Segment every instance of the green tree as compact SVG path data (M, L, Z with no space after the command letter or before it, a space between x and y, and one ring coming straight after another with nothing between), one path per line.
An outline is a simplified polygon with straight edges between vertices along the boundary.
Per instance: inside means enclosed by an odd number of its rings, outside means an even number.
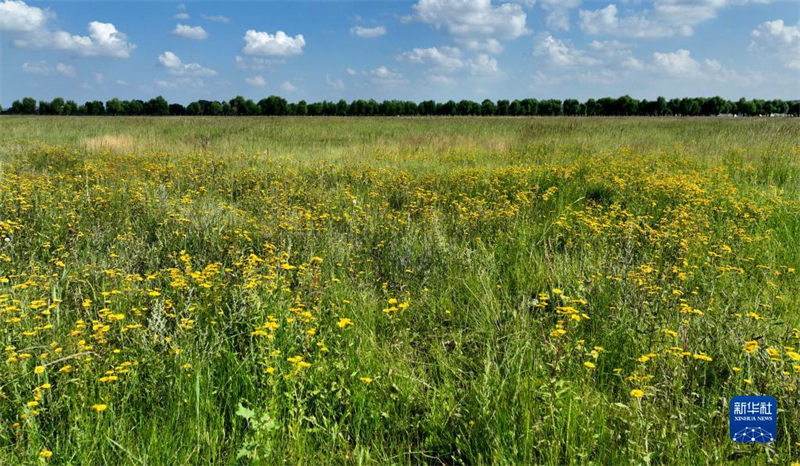
M121 102L118 98L114 98L106 102L106 112L112 115L119 115L124 113L124 109L122 101Z
M76 102L72 100L69 100L65 102L63 112L64 115L76 115L78 112L78 106Z
M295 114L299 116L306 116L308 113L308 108L307 104L305 100L300 100L297 104Z
M496 115L502 115L500 116L508 115L509 113L509 106L510 104L508 100L498 100L497 103Z
M578 100L574 99L566 99L563 103L563 114L571 116L578 115L580 110L580 104Z
M19 113L26 114L37 114L37 109L36 100L30 97L26 97L22 99L21 106L21 112Z
M168 102L161 96L157 97L149 100L145 105L145 113L150 115L163 116L169 114L169 107Z
M58 115L62 115L64 111L64 107L65 103L63 98L59 97L55 97L49 104L53 114Z
M202 115L202 109L199 103L197 102L192 102L187 106L186 110L186 114L189 115L195 116Z
M484 116L492 116L496 114L497 108L494 102L489 99L482 100L480 114Z

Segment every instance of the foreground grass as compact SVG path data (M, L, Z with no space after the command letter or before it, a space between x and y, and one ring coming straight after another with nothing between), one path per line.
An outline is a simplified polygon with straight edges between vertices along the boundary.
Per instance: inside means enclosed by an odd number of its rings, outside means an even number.
M0 366L0 463L320 463L718 463L730 461L788 464L800 457L800 279L800 126L791 120L551 119L86 119L2 118L0 193L0 338L5 360ZM727 439L727 400L739 394L769 394L779 399L779 440L771 445L735 445Z

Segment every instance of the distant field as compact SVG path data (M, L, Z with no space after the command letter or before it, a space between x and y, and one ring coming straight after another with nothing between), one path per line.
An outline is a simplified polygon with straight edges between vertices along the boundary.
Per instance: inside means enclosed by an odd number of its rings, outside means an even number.
M495 464L792 463L800 457L800 119L556 118L227 118L1 117L0 128L0 464L33 464L47 450L56 464L330 464ZM745 394L768 394L778 399L779 440L769 445L733 444L728 437L728 399Z

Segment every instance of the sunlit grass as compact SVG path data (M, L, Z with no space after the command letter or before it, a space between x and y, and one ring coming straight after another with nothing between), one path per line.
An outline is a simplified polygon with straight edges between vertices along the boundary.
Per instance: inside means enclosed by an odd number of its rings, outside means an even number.
M263 463L662 463L699 464L731 461L792 463L800 452L800 172L800 126L792 120L538 119L3 118L0 139L0 345L0 463L139 463L150 464ZM778 441L771 445L737 445L728 440L727 400L743 393L775 395L780 408Z

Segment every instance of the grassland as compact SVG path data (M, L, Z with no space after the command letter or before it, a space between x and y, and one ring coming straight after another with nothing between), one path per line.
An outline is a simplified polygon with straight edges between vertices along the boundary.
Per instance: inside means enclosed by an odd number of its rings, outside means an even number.
M0 118L0 464L230 464L428 463L463 464L792 463L800 460L800 122L789 119L581 119L71 118ZM773 445L738 445L728 440L728 398L743 394L770 394L779 400L779 438Z

